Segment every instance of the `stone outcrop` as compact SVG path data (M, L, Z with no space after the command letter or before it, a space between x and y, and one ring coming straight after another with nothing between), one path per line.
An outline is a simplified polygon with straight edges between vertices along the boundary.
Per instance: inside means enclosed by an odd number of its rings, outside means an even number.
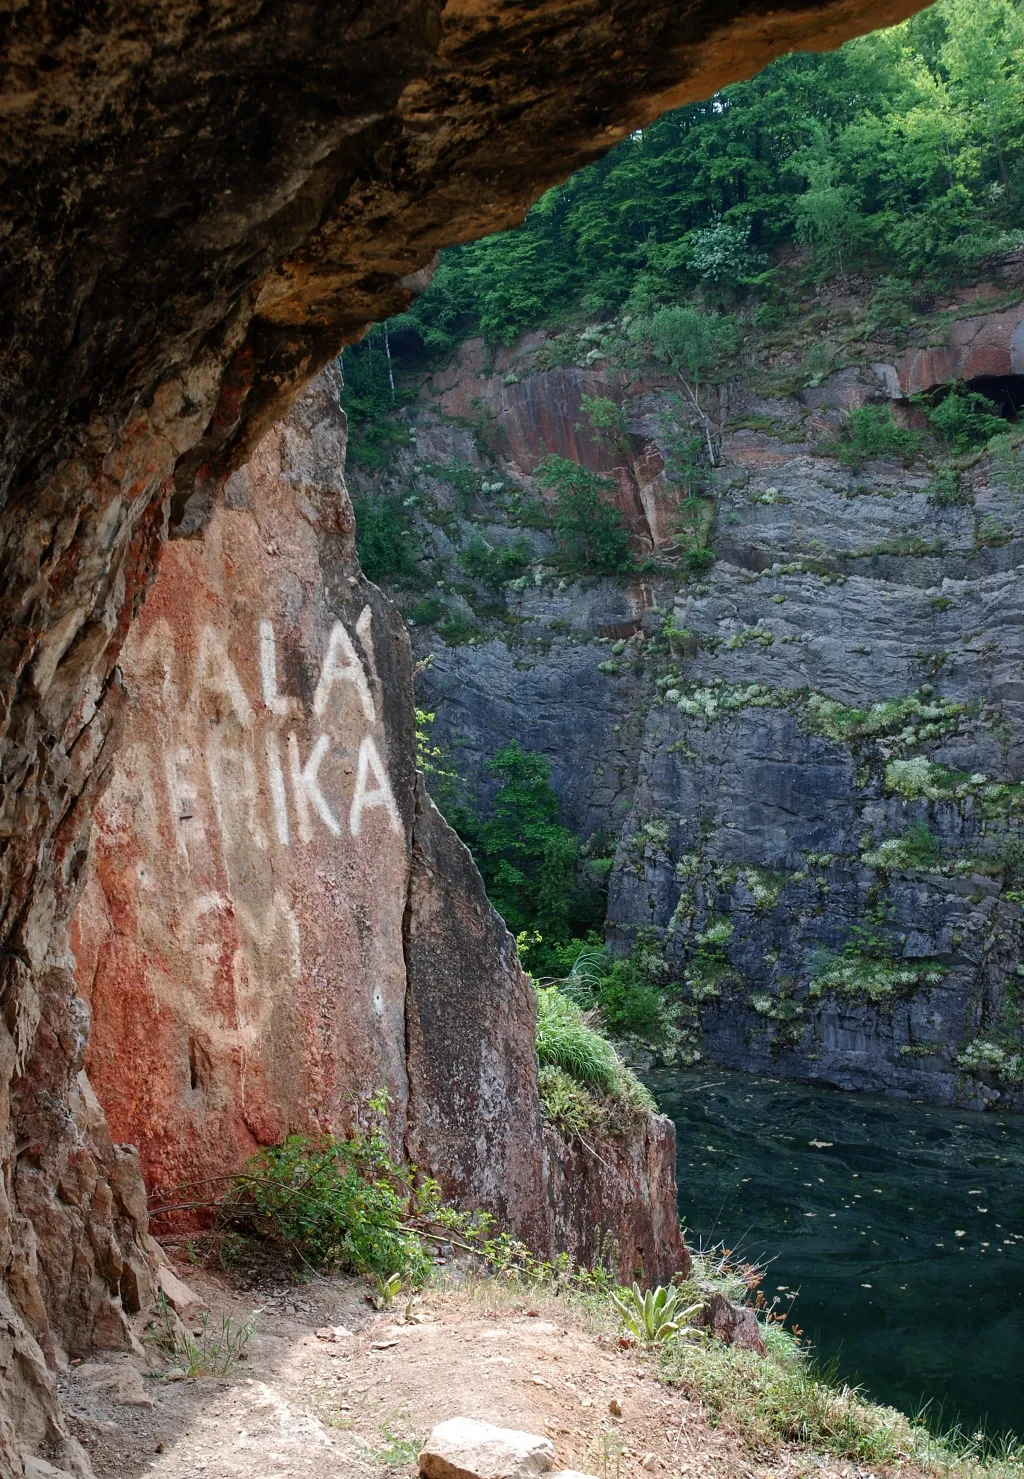
M620 1237L622 1269L664 1278L687 1262L674 1203L674 1136L668 1120L640 1115L634 1138L589 1158L541 1135L532 991L468 852L437 812L416 773L410 644L400 617L354 562L351 515L343 478L345 436L338 371L325 371L232 481L202 540L174 542L121 655L127 701L121 750L97 813L92 865L73 927L78 979L92 1015L85 1068L115 1138L137 1144L145 1181L162 1230L197 1221L188 1203L208 1204L210 1184L234 1172L254 1149L294 1133L348 1130L373 1092L386 1090L394 1147L468 1206L485 1208L540 1253L595 1257L603 1235Z
M799 45L828 45L914 10L913 0L853 0L769 10L742 2L706 15L684 14L668 0L623 0L611 7L555 0L524 10L503 4L384 3L324 11L295 0L259 7L207 7L185 0L150 9L88 3L71 7L8 6L2 23L0 256L5 334L0 352L0 521L2 800L3 1201L0 1211L6 1351L0 1388L0 1474L21 1474L23 1451L83 1472L87 1461L62 1432L51 1379L69 1329L84 1346L124 1323L144 1236L123 1156L89 1133L77 1083L88 1034L67 951L67 931L87 856L88 818L116 745L120 649L152 581L167 532L195 536L207 523L225 473L239 467L300 390L365 323L405 305L438 247L513 223L539 191L663 109L712 90Z

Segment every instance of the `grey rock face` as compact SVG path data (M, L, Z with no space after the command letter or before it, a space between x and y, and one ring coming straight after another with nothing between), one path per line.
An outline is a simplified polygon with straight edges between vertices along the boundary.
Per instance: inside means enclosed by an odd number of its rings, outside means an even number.
M441 530L424 524L425 545L477 626L473 641L451 647L426 629L413 633L418 654L432 658L421 679L423 700L478 802L490 799L486 760L511 738L548 756L564 819L582 837L619 837L609 899L609 940L624 950L643 932L663 957L678 1028L677 1058L977 1107L1024 1104L1019 994L1021 850L1024 819L1024 524L1020 500L982 459L961 475L961 502L944 507L928 496L934 469L878 460L851 472L823 447L849 410L884 393L871 369L846 369L794 398L723 387L720 410L730 418L716 475L716 565L704 578L685 580L664 571L627 582L562 582L550 564L553 536L508 522L504 489L538 492L523 470L534 442L548 447L561 424L553 410L532 426L520 413L537 399L519 393L506 454L486 450L443 416L481 401L499 431L506 428L500 376L515 360L503 350L488 373L477 348L412 412L408 468L459 459L474 467L481 493ZM469 594L457 557L474 530L495 546L528 533L535 566L487 605ZM635 393L604 369L605 391L621 395L631 434L649 469L658 465L670 390L647 381ZM559 371L570 401L595 370ZM649 483L664 504L650 530L670 523L665 477ZM525 375L537 346L523 343Z
M687 1055L739 1068L978 1107L1022 1103L1018 1060L1012 1061L1018 1014L1021 907L1007 896L1024 816L1021 685L1024 650L1024 586L1019 565L997 574L987 556L1019 552L1016 534L995 552L979 547L978 531L991 516L1019 531L1020 507L999 487L979 486L973 508L933 510L909 476L901 483L888 468L853 497L830 465L801 455L724 492L720 510L728 553L698 590L677 595L671 622L680 631L646 722L633 814L624 830L612 881L609 914L619 940L652 928L677 981ZM953 554L861 554L860 549L915 540L930 518Z

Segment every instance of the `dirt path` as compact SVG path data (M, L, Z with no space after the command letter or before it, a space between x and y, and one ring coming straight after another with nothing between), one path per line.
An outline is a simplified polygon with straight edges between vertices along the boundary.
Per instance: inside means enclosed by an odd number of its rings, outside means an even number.
M546 1435L555 1443L559 1467L577 1468L605 1479L643 1479L649 1474L754 1479L775 1475L856 1476L859 1470L794 1448L761 1465L738 1438L709 1426L699 1408L646 1374L638 1355L591 1331L558 1301L549 1298L533 1306L484 1284L475 1290L429 1293L413 1308L417 1323L405 1323L402 1306L378 1315L364 1302L365 1285L342 1279L241 1297L208 1273L188 1269L189 1283L208 1302L217 1322L222 1312L242 1319L257 1305L262 1311L246 1356L225 1379L154 1380L142 1358L119 1356L71 1370L65 1384L77 1434L90 1451L99 1479L341 1479L345 1476L415 1474L417 1445L436 1422L462 1414ZM340 1325L354 1333L325 1340L316 1330Z

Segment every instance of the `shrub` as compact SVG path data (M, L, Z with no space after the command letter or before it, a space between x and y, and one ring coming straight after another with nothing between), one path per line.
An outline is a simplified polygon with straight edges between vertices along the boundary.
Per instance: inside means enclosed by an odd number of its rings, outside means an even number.
M928 502L938 507L968 506L973 503L973 496L970 490L963 485L960 471L952 467L946 467L939 470L930 481L925 491Z
M567 1139L603 1134L606 1127L606 1114L597 1099L562 1068L552 1064L541 1064L538 1073L538 1090L543 1118L554 1126Z
M1009 424L998 412L996 405L983 394L954 386L937 405L926 411L927 418L938 436L956 452L965 452L985 444L992 438L1009 432Z
M896 425L890 406L865 405L849 413L832 448L841 462L855 471L869 458L894 458L909 466L918 451L918 439L913 431Z
M419 600L408 612L407 620L414 626L426 626L435 624L445 615L447 608L442 599L434 593L430 593Z
M467 643L478 634L478 629L470 618L460 609L456 609L450 612L445 622L437 628L438 634L448 646L455 646Z
M565 568L573 574L593 573L607 575L630 573L635 567L629 536L618 509L608 500L616 488L612 480L590 471L572 460L552 454L539 463L534 474L541 487L554 493L556 498L555 530Z
M659 1042L664 1034L664 1007L660 993L645 979L640 967L633 958L613 960L607 974L600 979L596 996L602 1020L607 1029L617 1037L634 1037L649 1043Z
M280 1242L307 1264L322 1270L388 1276L396 1272L415 1283L423 1282L430 1265L422 1241L406 1224L420 1210L410 1170L394 1163L382 1128L387 1099L379 1095L371 1102L374 1117L370 1130L347 1138L291 1136L282 1145L262 1148L233 1180L222 1216L236 1226Z
M459 555L459 564L466 574L496 592L507 582L514 579L529 566L533 553L528 541L521 538L510 544L491 546L478 533L474 533L466 547Z
M353 497L352 503L356 524L356 551L363 571L374 583L387 582L395 586L413 586L420 583L422 578L417 562L421 552L413 530L411 512L398 496L371 498L357 495Z
M884 840L877 849L866 851L860 860L867 867L886 872L933 868L941 860L941 848L938 840L930 831L925 821L919 819L900 837L891 837Z

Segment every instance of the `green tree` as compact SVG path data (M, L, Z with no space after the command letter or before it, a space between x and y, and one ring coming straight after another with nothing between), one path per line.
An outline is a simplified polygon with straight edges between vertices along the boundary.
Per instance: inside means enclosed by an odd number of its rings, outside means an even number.
M487 771L500 782L490 816L477 827L472 847L491 900L513 934L537 931L549 949L595 923L595 898L580 882L580 847L573 833L559 822L558 799L550 784L550 764L544 756L524 749L513 740L490 761ZM544 963L536 947L530 961Z
M353 495L352 502L356 525L356 551L364 573L374 582L387 582L396 587L414 587L423 583L418 564L420 549L412 524L411 513L399 496L373 496Z
M554 493L556 498L555 530L566 567L570 572L610 575L628 573L635 568L628 532L623 524L619 510L608 500L616 488L611 479L593 472L572 460L552 453L535 468L534 475L541 488Z

